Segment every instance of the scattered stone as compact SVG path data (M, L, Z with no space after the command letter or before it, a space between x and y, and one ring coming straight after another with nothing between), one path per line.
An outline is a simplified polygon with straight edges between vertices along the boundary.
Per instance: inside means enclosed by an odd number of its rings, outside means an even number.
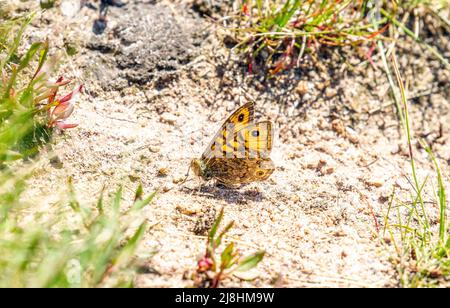
M160 146L152 145L149 147L149 151L153 153L157 153L160 152L161 149Z
M196 204L192 204L188 205L189 204L182 205L180 204L176 206L176 210L185 215L191 216L192 215L197 214L202 212L202 209L200 205Z
M140 177L138 175L134 174L129 174L128 176L131 182L134 182L132 183L139 181L140 179Z
M306 168L313 170L316 170L318 167L318 163L316 162L309 162L306 164Z
M54 168L59 169L63 168L63 164L60 158L58 157L60 156L52 156L54 157L50 158L50 163Z
M186 177L184 176L177 176L172 179L172 183L177 184L178 184L184 181Z
M332 127L333 131L335 131L337 135L347 138L348 140L354 144L358 144L359 143L359 139L357 133L352 128L348 127L345 126L341 119L336 119L332 121Z
M338 231L335 231L333 235L336 237L343 237L347 235L345 231L341 230L336 230Z
M242 222L242 226L246 228L251 228L251 225L247 220Z
M204 210L204 214L200 216L196 222L194 227L192 231L193 231L194 234L199 235L207 235L212 226L215 220L216 215L216 211L215 208L211 207L206 207Z
M162 192L164 192L164 193L169 191L173 189L174 188L173 184L169 183L167 184L163 186L162 186L161 190L162 188Z
M337 89L331 87L327 87L325 91L325 96L330 99L334 97L338 94L337 91Z
M301 80L296 87L295 91L301 96L302 96L308 92L308 83L306 81L302 80Z
M327 161L324 159L320 159L317 165L317 169L318 167L319 169L326 165L327 165Z
M390 245L392 240L390 236L385 236L383 239L383 240L386 244Z
M328 80L324 82L318 82L315 84L315 88L320 91L322 91L327 87L330 85L330 81Z
M365 181L366 185L379 188L383 186L385 181L383 179L377 178L372 178Z
M329 167L325 169L325 173L326 175L330 175L330 174L334 173L335 169L333 166L329 166Z
M61 4L60 5L61 14L66 17L72 18L73 17L80 11L80 1L78 0L62 0ZM47 0L46 2L52 2Z
M332 121L332 129L340 136L345 136L346 132L346 131L345 127L343 123L340 119L336 119Z
M359 143L359 139L357 133L352 128L348 127L346 127L346 135L348 140L354 144L358 144Z
M169 174L169 169L166 167L160 167L158 170L157 174L161 177L166 176Z
M174 115L168 112L164 112L160 117L160 121L164 123L166 123L172 125L176 124L178 118Z
M300 156L299 155L299 154L295 152L291 152L287 154L288 159L294 159Z
M300 201L300 197L299 196L295 194L296 195L292 195L291 198L291 202L292 200L295 204L296 203Z

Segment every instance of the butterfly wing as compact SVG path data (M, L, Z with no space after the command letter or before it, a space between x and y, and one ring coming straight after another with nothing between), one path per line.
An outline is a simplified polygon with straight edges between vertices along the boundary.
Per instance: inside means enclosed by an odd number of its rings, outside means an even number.
M272 174L275 169L274 163L269 157L273 142L273 133L272 124L269 120L256 123L252 123L242 127L240 130L234 132L233 140L226 143L227 149L227 156L214 156L207 161L206 167L213 178L217 179L220 183L231 186L237 184L243 184L252 182L265 180Z
M272 149L273 143L273 138L274 134L272 126L272 122L268 121L260 121L262 122L254 123L250 124L243 127L238 131L236 133L234 138L233 143L234 152L236 157L255 158L268 158Z
M254 118L254 102L248 102L233 112L227 119L216 134L202 155L202 160L206 160L210 159L214 157L225 156L233 151L233 147L229 145L230 140L233 140L234 133L240 130L249 124L253 122Z
M228 186L232 186L238 184L246 184L257 181L263 181L269 178L275 169L275 166L273 162L270 158L213 158L214 164L211 165L210 170L212 175L218 182Z

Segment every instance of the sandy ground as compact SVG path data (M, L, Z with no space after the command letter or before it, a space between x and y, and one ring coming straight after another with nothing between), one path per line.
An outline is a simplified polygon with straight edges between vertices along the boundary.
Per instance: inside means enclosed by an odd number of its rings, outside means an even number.
M140 179L147 193L159 188L158 196L145 213L152 227L145 237L142 249L158 252L145 263L146 271L138 276L136 284L141 287L184 287L193 284L184 274L193 269L205 246L205 234L219 208L225 207L225 221L236 221L228 239L235 240L243 254L263 248L268 253L257 268L246 274L225 280L224 286L285 287L314 286L398 286L398 280L390 260L391 246L382 244L377 234L377 226L382 227L389 200L394 190L398 198L405 197L411 189L406 147L380 59L375 56L376 68L346 49L334 51L318 62L308 57L300 68L273 79L265 79L259 74L248 76L245 68L216 35L215 28L185 1L132 1L124 8L110 8L106 32L99 36L92 33L92 24L98 13L85 7L71 17L63 16L58 8L47 11L34 20L28 34L30 41L49 37L54 48L64 51L64 46L76 45L77 55L67 58L61 69L67 78L74 78L85 85L87 91L80 99L73 117L79 127L66 132L41 160L43 166L30 181L33 187L31 194L51 203L59 197L53 192L71 177L82 200L93 202L104 184L111 190L123 183L128 191L123 199L129 200ZM192 175L186 183L180 184L191 159L201 154L204 147L229 113L250 98L255 100L257 118L272 120L278 126L273 156L277 169L268 181L233 190L217 187L212 183L202 183ZM411 116L416 135L426 137L439 159L447 184L450 171L450 136L449 73L435 59L415 44L405 41L398 46L399 62L411 88ZM423 150L416 148L416 152L421 178L434 173ZM445 36L435 40L448 56L449 42ZM430 212L436 213L436 203L430 203Z

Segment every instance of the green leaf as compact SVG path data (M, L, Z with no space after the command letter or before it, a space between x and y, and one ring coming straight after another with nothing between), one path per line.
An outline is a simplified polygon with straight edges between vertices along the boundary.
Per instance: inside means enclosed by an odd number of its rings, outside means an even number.
M10 97L11 91L16 81L17 76L18 72L17 69L17 65L11 65L11 75L6 88L5 89L3 95L3 100L7 100Z
M118 267L125 266L132 258L147 228L147 227L146 223L142 223L133 235L127 242L116 259L114 263L115 266Z
M3 57L3 59L0 63L0 71L9 63L12 61L14 55L17 51L21 42L22 36L26 28L34 17L34 13L29 16L25 18L20 28L16 33L17 33L14 39L12 44L9 46L6 57Z
M21 105L27 108L31 108L30 109L34 108L33 95L33 90L30 86L23 91L23 92L19 100Z
M29 66L30 62L34 56L44 44L45 43L39 42L35 43L33 43L25 55L20 62L18 69L18 71L20 71L28 66Z
M71 177L68 178L69 197L69 205L76 213L80 213L81 212L81 208L79 203L77 199L75 189L73 183L73 178Z
M253 268L258 265L258 264L263 258L265 254L265 251L259 251L243 259L239 264L236 269L236 271L238 271L242 272L247 271Z
M218 228L223 218L224 212L224 208L222 207L213 225L210 230L208 240L209 238L209 243L212 244L214 243L214 238Z
M226 248L223 251L221 255L221 268L228 268L233 256L234 245L233 241L232 243L228 244Z
M103 186L101 191L100 193L100 197L98 199L96 206L99 213L101 216L104 212L103 208L103 204L104 196L105 186Z
M17 160L22 158L24 156L20 153L15 151L9 150L8 150L4 153L6 156L5 160L8 161L12 161Z
M55 0L40 0L40 5L41 9L49 9L53 8L55 4Z
M132 206L131 211L138 211L140 210L151 202L157 193L157 191L154 192L146 198L142 200L140 200L134 203L133 208Z
M222 241L223 236L233 227L234 223L234 221L231 221L217 237L215 241L214 242L215 247L221 246L220 245Z
M143 195L143 187L141 182L136 190L134 200L135 203L137 200L141 200Z
M123 186L120 186L116 193L114 197L114 199L112 207L113 212L117 214L119 213L120 207L123 191Z
M48 39L43 43L43 47L41 50L38 65L36 71L31 80L31 82L35 79L37 75L43 66L47 59L47 57L49 49L49 43Z

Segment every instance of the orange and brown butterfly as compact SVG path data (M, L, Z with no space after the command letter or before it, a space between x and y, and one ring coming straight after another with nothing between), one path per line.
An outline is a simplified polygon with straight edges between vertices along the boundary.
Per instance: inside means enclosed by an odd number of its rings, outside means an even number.
M190 165L196 175L207 181L214 180L226 186L234 186L238 184L245 184L256 181L263 181L269 178L275 169L274 163L269 156L272 148L273 140L273 126L271 121L261 121L254 124L254 102L249 102L235 110L224 123L214 137L202 155L200 159L193 159Z

